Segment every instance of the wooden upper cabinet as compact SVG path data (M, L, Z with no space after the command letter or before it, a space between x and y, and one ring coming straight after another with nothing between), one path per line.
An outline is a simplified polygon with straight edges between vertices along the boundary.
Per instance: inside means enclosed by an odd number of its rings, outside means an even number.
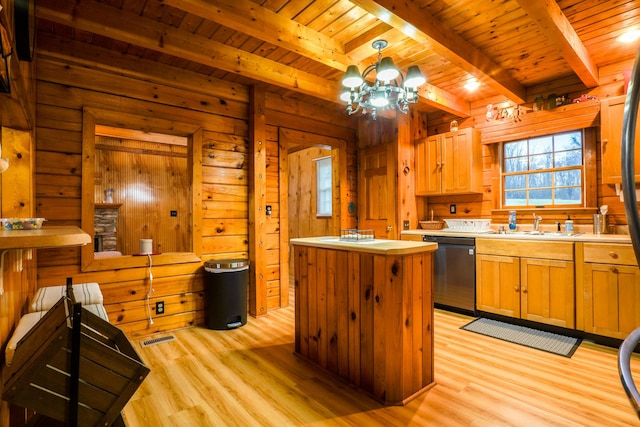
M622 129L624 107L626 96L620 96L601 100L601 148L602 182L605 184L610 184L621 183L621 151ZM635 182L640 182L640 133L636 131L635 146Z
M416 178L416 194L420 196L437 195L480 193L482 185L482 166L480 136L480 132L472 128L466 128L456 132L449 132L415 140Z

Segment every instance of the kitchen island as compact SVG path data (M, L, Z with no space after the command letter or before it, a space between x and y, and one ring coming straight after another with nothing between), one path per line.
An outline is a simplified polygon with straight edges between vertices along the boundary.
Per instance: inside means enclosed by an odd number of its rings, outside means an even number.
M433 254L438 244L395 240L383 240L344 242L333 236L290 239L294 250L295 294L295 353L333 373L387 405L402 405L434 385L433 352L433 298L432 294Z

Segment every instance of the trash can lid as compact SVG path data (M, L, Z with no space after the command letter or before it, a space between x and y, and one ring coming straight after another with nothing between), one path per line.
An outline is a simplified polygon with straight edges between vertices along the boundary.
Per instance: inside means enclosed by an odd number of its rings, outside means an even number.
M233 269L245 267L249 265L249 260L245 259L222 259L220 260L214 260L206 261L204 265L205 268L218 269Z

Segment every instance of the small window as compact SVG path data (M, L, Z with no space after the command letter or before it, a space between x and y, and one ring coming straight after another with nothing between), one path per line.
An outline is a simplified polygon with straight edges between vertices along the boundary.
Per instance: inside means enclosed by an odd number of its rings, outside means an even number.
M583 139L581 131L569 132L505 143L503 145L503 163L502 167L503 191L503 206L508 207L562 206L583 204Z
M324 158L314 159L316 166L317 203L316 210L316 216L332 216L332 166L331 157L322 157Z

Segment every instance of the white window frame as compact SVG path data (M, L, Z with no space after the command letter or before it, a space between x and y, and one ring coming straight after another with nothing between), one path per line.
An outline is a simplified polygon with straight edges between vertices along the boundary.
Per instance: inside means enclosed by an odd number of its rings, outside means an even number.
M332 156L327 156L325 157L313 159L316 166L316 217L332 217L332 212L333 195L332 192L333 188L332 171Z
M581 136L582 165L578 167L556 168L545 169L552 172L572 169L581 171L581 202L578 204L569 204L559 205L553 204L541 206L537 205L510 205L506 204L505 195L505 176L516 174L506 173L504 169L505 162L504 153L504 145L511 142L526 141L538 138L538 137L525 138L521 140L508 141L500 144L500 167L501 175L500 179L501 193L501 206L508 209L517 208L522 209L546 207L553 208L553 207L578 208L586 206L586 188L587 172L585 164L585 155L587 148L587 143L584 129L577 129L579 130L557 132L546 136L552 137L556 135L575 132L579 132ZM535 173L535 171L522 173L525 174Z

